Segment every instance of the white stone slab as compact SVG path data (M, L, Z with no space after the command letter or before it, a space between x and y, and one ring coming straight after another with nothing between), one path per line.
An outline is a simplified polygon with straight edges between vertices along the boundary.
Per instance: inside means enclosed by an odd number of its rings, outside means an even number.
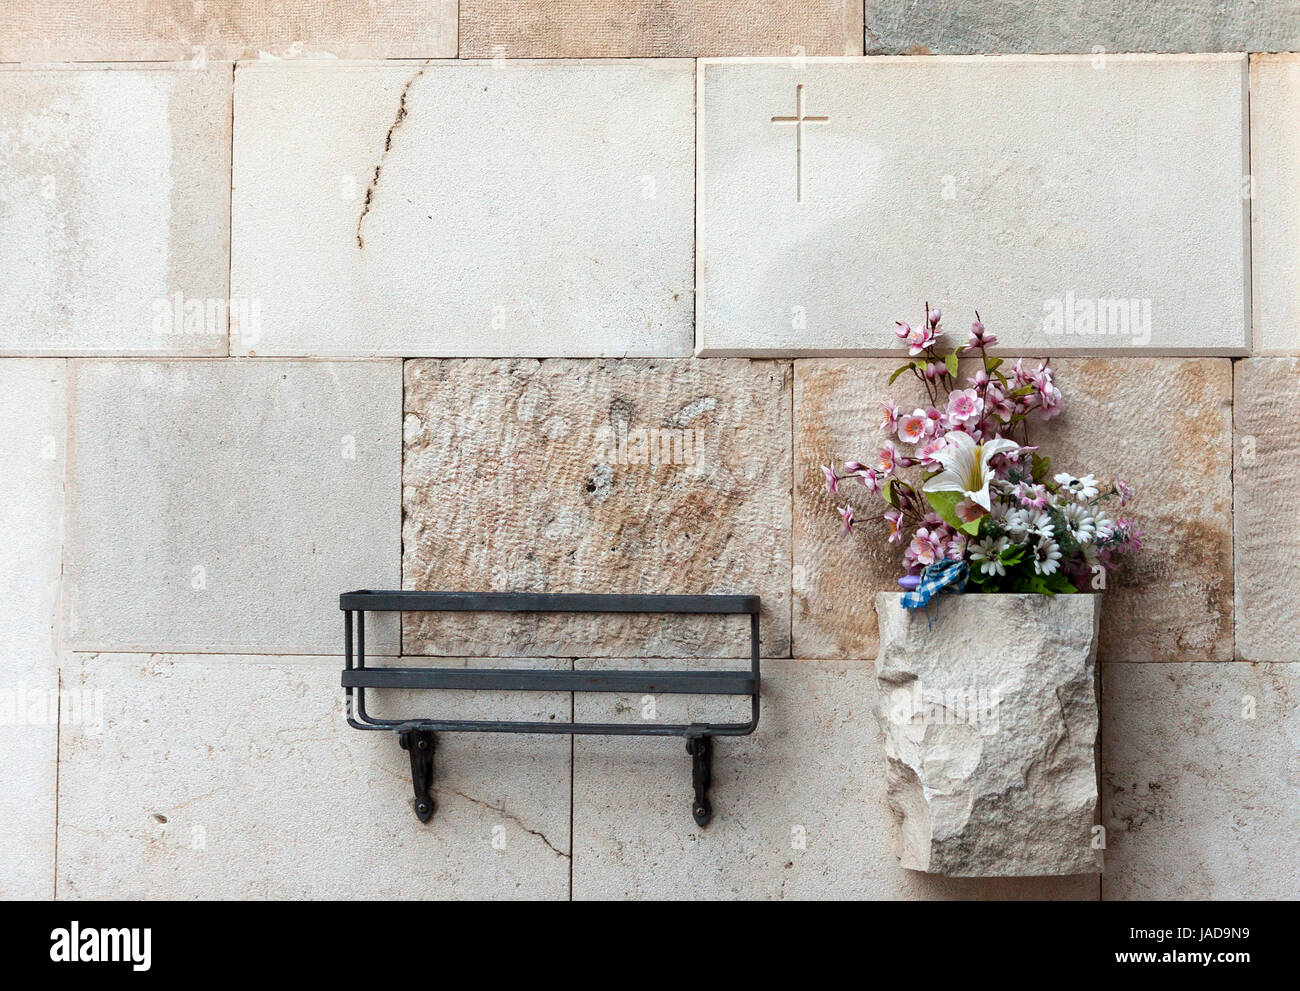
M1258 354L1300 354L1300 205L1300 139L1294 123L1300 118L1300 55L1254 55L1251 62L1251 171L1255 185L1252 207L1252 259L1255 349Z
M1300 895L1300 758L1300 665L1232 663L1108 664L1103 666L1102 792L1107 841L1103 894L1106 899L1183 900L1297 899Z
M28 360L0 360L0 418L6 437L0 448L0 640L0 765L4 768L0 806L0 900L53 898L54 888L58 686L57 597L61 562L66 428L66 361L56 359Z
M439 735L435 757L435 814L421 825L413 813L409 758L390 732L359 732L345 724L339 657L74 655L64 669L64 684L102 694L102 728L65 726L61 738L59 896L70 898L399 898L565 898L568 887L570 747L566 737L459 734ZM445 692L431 708L424 692L418 710L457 718L568 719L568 693L476 694ZM417 700L404 700L398 707L417 712Z
M937 877L899 868L896 854L897 828L887 804L882 739L872 711L876 692L873 665L865 661L764 660L760 726L752 736L714 740L711 824L701 830L691 817L691 762L680 739L579 737L574 744L574 899L832 899L941 899L1098 898L1096 877L985 879ZM653 700L658 721L749 718L749 700L662 695ZM573 697L577 720L641 721L647 709L643 697L578 693ZM578 659L577 668L645 666L665 669L684 664L681 660ZM745 667L735 661L690 662L690 666Z
M918 321L925 301L946 311L963 340L975 307L1006 348L1059 353L1136 350L1152 353L1245 353L1249 350L1248 201L1245 195L1247 66L1245 55L701 60L699 73L697 349L700 354L794 355L895 353L894 320ZM1050 316L1061 314L1061 331L1079 328L1090 305L1109 316L1107 301L1136 301L1137 325L1109 334L1048 333ZM806 122L802 125L802 201L799 192L799 125L773 118L796 116L801 91ZM1064 320L1066 308L1080 313L1077 323Z
M16 11L11 3L0 26L0 61L103 60L174 60L191 61L255 57L265 54L279 58L330 55L342 58L456 56L457 47L457 0L280 0L222 0L217 4L200 2L178 3L168 0L137 0L115 3L96 3L85 0L18 0Z
M167 68L120 65L89 68L0 66L0 354L226 354L227 344L231 67L213 65L202 70L186 65Z
M236 77L232 283L236 295L262 299L260 332L231 324L234 353L438 356L683 356L692 344L693 78L690 60L500 61L376 65L240 65Z
M293 362L220 359L163 362L87 360L72 362L68 542L64 595L71 646L87 650L214 651L341 654L343 626L337 595L353 588L397 588L400 580L400 362ZM368 633L368 651L396 653L397 616L388 613Z

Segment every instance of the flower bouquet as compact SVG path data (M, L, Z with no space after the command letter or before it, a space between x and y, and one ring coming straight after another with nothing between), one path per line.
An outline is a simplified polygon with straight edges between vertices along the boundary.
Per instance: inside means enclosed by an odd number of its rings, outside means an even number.
M887 760L887 795L900 823L900 863L906 868L948 875L981 876L1074 874L1102 869L1095 837L1097 708L1095 670L1101 596L1089 593L1105 588L1107 571L1117 558L1139 547L1141 535L1130 521L1111 514L1133 498L1126 482L1101 483L1094 474L1056 471L1031 434L1035 424L1059 415L1063 401L1047 360L1034 368L987 354L996 341L977 316L966 339L955 348L943 348L940 312L927 307L920 326L896 325L910 355L889 382L909 374L922 384L929 402L909 413L886 400L881 425L887 436L872 462L822 467L831 493L855 477L879 503L880 512L858 519L851 505L840 510L846 534L866 520L884 521L888 542L901 545L904 593L878 593L877 711ZM940 591L959 592L945 608L919 617L916 611Z
M887 436L871 464L849 460L838 473L832 464L822 466L830 493L840 495L840 483L855 478L883 503L881 513L860 519L850 504L840 510L845 535L863 520L883 520L888 526L888 542L903 545L904 589L918 589L926 575L944 573L955 591L966 581L973 591L1054 594L1105 588L1105 574L1119 555L1139 548L1141 534L1128 520L1111 516L1113 505L1126 506L1134 493L1123 480L1103 485L1093 474L1054 473L1050 459L1031 442L1030 423L1056 417L1063 404L1048 361L1031 370L1022 359L1007 367L1003 359L987 354L996 341L977 316L965 341L943 354L940 310L927 307L920 327L898 322L895 333L907 344L910 360L894 372L889 383L909 374L924 385L930 404L907 413L885 400L881 427ZM962 382L959 361L978 357L978 368Z

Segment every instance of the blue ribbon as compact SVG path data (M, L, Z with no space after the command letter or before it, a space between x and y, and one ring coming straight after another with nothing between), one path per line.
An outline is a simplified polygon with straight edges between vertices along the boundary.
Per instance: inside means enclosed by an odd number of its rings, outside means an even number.
M944 590L956 593L964 591L968 579L969 569L966 561L945 558L928 566L923 570L919 586L913 591L905 592L901 599L902 605L910 610L926 606L935 595Z

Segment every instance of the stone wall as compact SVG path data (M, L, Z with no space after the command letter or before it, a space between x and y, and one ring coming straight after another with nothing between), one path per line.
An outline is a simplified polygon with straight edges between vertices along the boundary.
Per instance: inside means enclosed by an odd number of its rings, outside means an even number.
M1 897L515 897L1233 898L1299 896L1300 679L1300 269L1300 55L1262 54L1300 46L1289 4L917 3L442 2L110 5L19 2L0 25L0 628ZM893 585L893 556L863 533L844 541L817 466L865 451L896 355L890 321L915 317L926 298L961 323L976 305L1009 354L1053 355L1068 411L1041 438L1059 457L1129 477L1147 540L1140 564L1105 593L1101 637L1104 876L946 880L898 868L875 705L876 593ZM764 712L756 735L715 745L712 825L690 820L690 763L678 740L442 735L437 752L435 819L422 827L409 811L409 764L390 736L352 731L343 720L338 592L360 588L759 593L763 598ZM746 631L722 622L419 620L374 622L367 649L414 664L596 668L736 662ZM450 693L385 699L388 713L541 719L642 719L639 696ZM1045 303L1134 300L1147 319L1106 334L1052 334ZM657 719L710 718L717 700L663 696Z

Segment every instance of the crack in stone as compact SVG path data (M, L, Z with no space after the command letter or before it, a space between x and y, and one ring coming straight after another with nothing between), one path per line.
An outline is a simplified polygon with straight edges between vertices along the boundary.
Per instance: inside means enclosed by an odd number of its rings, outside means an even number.
M383 152L374 167L373 175L366 190L362 210L358 218L356 229L356 239L359 250L364 250L363 223L371 208L373 199L387 155L391 149L394 133L408 115L407 100L409 92L416 81L421 77L430 62L426 62L404 86L399 97L399 104L395 117L386 134Z
M442 789L434 788L435 792L441 792L445 791L504 816L514 822L525 831L541 839L543 843L560 857L568 859L571 855L559 849L541 831L530 828L521 818L503 808L453 789Z

